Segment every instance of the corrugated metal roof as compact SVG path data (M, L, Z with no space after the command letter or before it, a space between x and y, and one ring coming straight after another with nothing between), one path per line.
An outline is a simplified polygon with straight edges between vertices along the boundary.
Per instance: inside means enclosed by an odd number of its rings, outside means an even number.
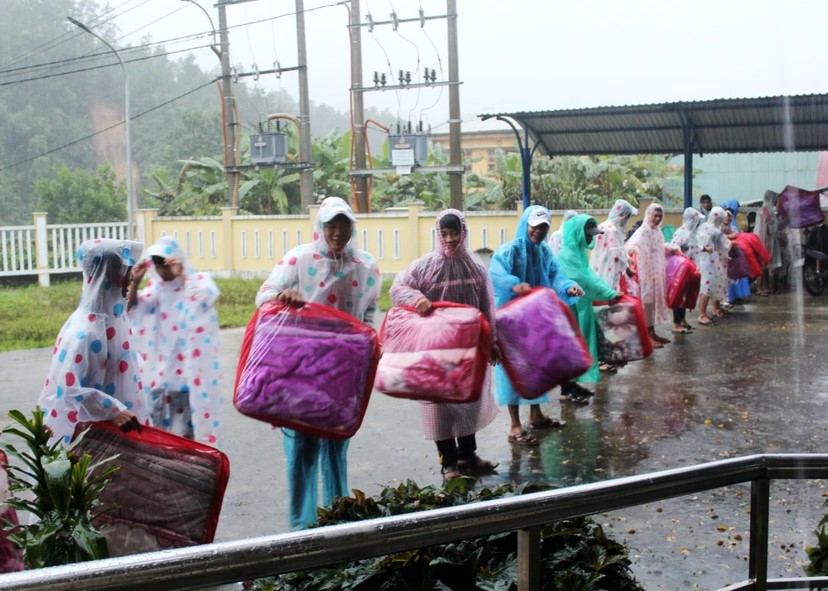
M692 140L692 150L695 154L800 151L816 151L828 149L828 94L741 99L720 99L703 101L529 112L517 112L479 115L484 120L499 117L509 117L524 126L539 145L540 150L548 155L684 153L686 131Z

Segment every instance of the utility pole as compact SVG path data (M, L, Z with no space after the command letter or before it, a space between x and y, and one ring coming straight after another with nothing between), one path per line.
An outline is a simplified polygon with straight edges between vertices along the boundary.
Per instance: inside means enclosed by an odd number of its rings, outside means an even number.
M451 166L462 166L461 125L459 79L458 40L457 27L457 11L456 0L447 0L447 25L449 72L449 81L455 83L449 86L449 162ZM463 172L449 172L451 207L463 211Z
M297 46L299 94L300 146L300 161L304 163L311 162L312 156L308 78L305 28L303 0L295 0L297 35ZM313 168L304 168L301 172L301 198L302 210L306 211L309 206L313 204Z
M366 159L364 118L364 105L362 89L362 69L360 11L360 5L359 0L351 0L350 17L350 23L351 93L352 128L354 147L354 155L353 168L363 171L366 167ZM368 201L367 188L367 176L359 175L352 178L356 202L356 207L358 212L366 213L370 210Z
M223 98L224 140L225 166L229 171L225 173L230 193L230 206L237 209L239 205L238 194L238 180L236 145L236 116L235 101L233 96L229 54L229 42L225 3L220 0L218 4L219 20L221 73Z

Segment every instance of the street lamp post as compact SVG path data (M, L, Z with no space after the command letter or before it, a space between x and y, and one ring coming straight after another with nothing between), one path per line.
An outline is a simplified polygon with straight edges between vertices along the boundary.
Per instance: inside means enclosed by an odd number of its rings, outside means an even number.
M132 177L130 106L129 78L125 64L117 50L112 45L81 22L71 17L67 17L68 21L79 28L95 37L109 48L115 55L118 60L122 70L124 78L125 116L126 152L126 174L127 196L127 212L128 216L127 235L127 239L133 239L134 212L135 206L134 201Z

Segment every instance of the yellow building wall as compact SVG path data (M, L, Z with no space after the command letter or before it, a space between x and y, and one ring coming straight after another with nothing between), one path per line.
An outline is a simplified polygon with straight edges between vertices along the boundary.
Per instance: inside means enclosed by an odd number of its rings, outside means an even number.
M195 269L218 273L265 276L290 249L312 240L316 207L312 207L309 215L283 216L243 216L228 208L223 209L222 216L187 217L156 217L157 210L139 210L138 215L138 238L149 245L165 235L175 237ZM377 259L380 270L387 275L403 271L411 261L432 251L436 239L435 212L424 212L421 204L408 207L392 208L381 213L357 214L355 244L368 251ZM472 251L496 250L500 245L514 239L519 211L466 212L470 247ZM664 225L681 226L681 210L666 210ZM554 210L550 232L559 228L563 212ZM586 211L600 222L606 219L607 210ZM643 201L639 207L640 214L629 223L630 228L642 216L649 202Z

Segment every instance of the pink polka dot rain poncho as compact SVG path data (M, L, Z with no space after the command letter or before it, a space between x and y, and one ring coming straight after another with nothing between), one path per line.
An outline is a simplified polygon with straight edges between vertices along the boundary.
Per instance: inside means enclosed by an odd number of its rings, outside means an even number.
M189 393L194 439L198 442L217 447L220 443L222 428L222 409L219 326L215 305L220 293L210 274L195 272L187 262L183 251L173 237L162 237L157 243L149 247L142 262L147 268L148 282L139 293L135 307L130 312L135 347L143 361L142 378L152 396L164 395L160 391L180 391ZM174 257L183 262L183 274L168 281L162 281L151 260L151 256ZM168 428L163 422L156 427Z
M66 322L58 334L48 375L38 402L45 413L45 422L53 431L52 441L70 442L77 422L111 420L125 410L129 410L136 415L141 424L150 424L147 394L141 382L137 353L132 345L123 289L128 268L134 265L140 256L144 244L126 240L96 239L83 242L77 253L83 273L83 286L79 306Z
M591 253L590 262L593 271L610 285L616 291L620 291L620 280L628 265L628 259L624 244L627 224L631 216L638 214L638 210L625 200L617 199L611 209L606 220L597 226L604 232L595 236L594 241L595 245Z

